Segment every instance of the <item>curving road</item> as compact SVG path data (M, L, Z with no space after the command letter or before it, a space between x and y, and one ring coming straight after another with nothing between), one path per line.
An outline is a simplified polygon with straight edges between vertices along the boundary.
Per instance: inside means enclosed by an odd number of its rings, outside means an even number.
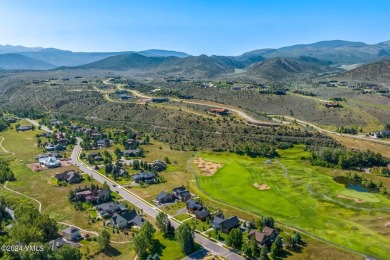
M388 145L390 145L390 141L381 140L375 139L360 135L342 134L329 130L322 128L312 123L302 120L289 116L280 115L274 114L267 114L271 117L276 121L281 121L274 117L283 117L292 121L296 121L299 125L305 126L307 125L318 131L322 133L332 134L340 136L345 136L351 138L370 141L373 142ZM218 104L214 104L204 103L207 101L193 101L178 99L172 99L175 101L179 101L185 103L191 104L202 105L212 107L222 108L230 110L236 113L251 124L260 125L276 126L281 125L280 123L271 123L267 122L259 121L253 118L242 111L231 107L232 106L225 106ZM152 98L151 96L147 96L138 92L139 91L131 90L134 95L143 98ZM285 121L281 124L287 124L290 123Z
M390 141L381 140L379 139L375 139L360 135L343 134L333 131L321 128L317 126L312 123L289 116L279 115L273 114L271 114L267 116L276 117L283 117L290 120L295 121L299 124L303 126L305 126L307 125L313 128L322 133L332 134L340 136L344 136L355 139L365 140L377 143L388 145L390 145Z
M87 166L86 164L79 160L79 156L82 150L80 144L82 138L77 138L78 142L74 148L70 157L73 164L74 164L84 172L92 176L96 180L101 183L106 182L109 186L112 191L116 192L126 200L137 207L137 208L142 209L144 213L154 218L156 218L157 215L161 210L130 191L122 187L117 183L96 171L91 167ZM203 248L214 253L214 254L222 256L227 259L236 260L243 260L244 258L230 250L225 248L221 243L217 243L212 241L205 237L195 232L195 241L200 244ZM171 216L168 217L171 221L172 225L176 228L182 223Z

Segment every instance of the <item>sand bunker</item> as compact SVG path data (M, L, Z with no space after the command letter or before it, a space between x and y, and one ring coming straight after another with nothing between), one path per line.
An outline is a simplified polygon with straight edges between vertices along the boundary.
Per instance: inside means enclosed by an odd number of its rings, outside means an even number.
M197 158L192 161L196 164L196 165L201 171L203 175L207 176L211 176L216 173L219 168L223 166L224 165L220 163L216 163L208 161L203 160L202 156Z
M255 183L253 186L256 188L260 190L267 190L271 188L267 185L265 184L263 184L259 185L258 183Z
M357 203L362 203L366 202L365 200L361 200L356 198L350 197L340 194L338 194L337 197L340 198L352 200Z
M388 222L384 224L385 227L390 226L390 222Z

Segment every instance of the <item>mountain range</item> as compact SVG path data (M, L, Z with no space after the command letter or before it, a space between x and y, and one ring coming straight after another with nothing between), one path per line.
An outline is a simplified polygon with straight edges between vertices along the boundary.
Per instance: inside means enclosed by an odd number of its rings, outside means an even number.
M199 77L211 77L232 74L238 69L244 69L246 75L258 77L269 80L294 78L298 76L315 75L335 71L339 71L341 66L378 62L385 59L390 59L390 41L370 45L365 43L336 40L332 41L324 41L311 44L302 44L274 49L261 49L248 52L238 56L209 56L205 55L195 56L182 52L155 49L136 52L131 51L117 52L75 52L49 48L31 48L20 46L0 45L0 69L7 70L45 70L59 68L65 68L115 70L123 71L134 70L154 73L158 75L175 75Z

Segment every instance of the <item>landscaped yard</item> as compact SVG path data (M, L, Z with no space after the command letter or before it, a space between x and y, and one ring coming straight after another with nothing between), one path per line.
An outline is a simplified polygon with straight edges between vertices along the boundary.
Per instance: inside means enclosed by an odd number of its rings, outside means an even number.
M161 211L162 210L168 214L171 215L176 215L178 211L184 208L186 208L186 206L184 202L179 201L171 205L161 207Z
M296 148L280 151L281 156L278 160L288 169L288 177L279 163L273 159L271 164L266 164L266 158L254 158L226 153L209 153L205 152L196 154L207 160L220 163L224 165L214 176L205 176L198 174L200 187L211 197L219 200L257 215L273 216L276 221L300 228L314 235L366 254L384 258L390 250L390 239L389 232L385 233L383 229L389 228L386 224L390 218L388 212L370 208L390 208L390 201L379 194L358 194L362 199L367 198L365 203L356 203L352 200L338 198L337 195L347 193L351 196L357 195L331 179L334 174L346 174L346 172L320 167L313 167L307 160L301 160L301 157L309 158L309 153L304 151L302 146L297 146ZM348 208L342 204L358 207L368 208L368 210L361 210ZM270 189L259 189L266 186Z
M188 224L189 222L191 226L195 227L195 229L201 232L205 231L211 228L211 225L209 224L206 223L208 222L203 222L199 220L194 218L195 219L188 220Z
M180 221L183 221L192 217L188 214L186 213L184 214L182 214L175 216L175 220L176 219Z

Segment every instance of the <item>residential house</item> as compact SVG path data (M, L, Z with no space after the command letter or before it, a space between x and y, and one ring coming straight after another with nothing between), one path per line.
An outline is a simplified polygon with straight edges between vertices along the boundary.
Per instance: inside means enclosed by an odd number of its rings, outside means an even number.
M202 220L200 221L205 221L207 218L208 217L210 216L211 212L208 210L204 208L203 208L199 210L195 210L194 213L197 219Z
M42 165L46 166L48 168L53 168L60 167L61 165L60 161L59 161L53 156L49 157L47 157L38 159L39 163Z
M191 213L194 213L195 211L203 209L203 205L199 202L192 199L190 199L186 201L186 206L187 210Z
M390 137L390 130L387 129L382 131L376 132L374 132L373 136L376 138L383 138Z
M76 247L78 245L74 243L66 240L61 237L54 240L51 240L49 243L49 248L50 248L55 252L59 250L63 245L68 245Z
M120 97L120 99L125 100L132 98L133 98L133 96L125 94L122 94Z
M90 188L76 188L75 193L76 197L76 201L85 201L89 203L93 203L97 202L99 203L106 202L111 200L111 195L109 190L104 190L106 189L100 190L90 190Z
M92 139L96 139L101 137L101 133L99 131L91 129L87 129L89 133L89 135Z
M86 201L86 197L91 197L92 195L92 193L90 189L88 188L76 188L75 193L76 201Z
M123 177L124 176L128 176L129 175L128 170L127 172L124 168L120 168L118 174L119 176Z
M62 236L66 239L72 241L76 241L81 239L82 238L81 236L78 228L71 226L62 231Z
M174 195L170 193L168 193L164 191L162 191L155 199L155 201L161 204L169 202L172 202L174 199Z
M110 220L110 225L113 227L121 229L128 227L133 226L141 227L144 222L144 219L140 216L139 216L135 210L130 210L132 211L126 211L119 214L115 213Z
M165 170L166 170L167 166L166 163L165 163L160 160L156 160L152 163L151 164L152 168L157 172L159 172Z
M70 141L66 138L59 138L57 141L58 143L64 146L66 146L69 142Z
M258 230L253 229L249 232L248 237L248 239L252 239L250 238L254 237L256 241L257 242L259 247L263 247L265 245L269 244L269 238L265 233L257 231Z
M335 102L327 102L323 105L328 108L333 107L339 107L340 106L339 102L333 101Z
M53 126L56 125L54 126L59 126L63 124L63 122L55 119L51 119L53 120L50 120L49 124Z
M152 100L151 101L155 103L159 103L168 102L169 100L170 99L166 97L163 97L159 98L152 98Z
M38 160L42 158L53 157L54 157L58 159L58 158L62 158L62 154L58 152L49 152L51 153L46 153L40 154L35 158Z
M108 147L110 146L110 142L111 141L102 139L97 141L96 140L96 144L98 148Z
M53 145L54 144L50 144L44 148L48 151L61 151L66 150L66 147L59 144Z
M175 197L180 200L180 201L185 202L191 198L191 193L183 186L179 186L181 187L177 187L172 190Z
M40 135L43 137L49 138L54 134L50 132L49 132L45 132Z
M250 237L255 237L256 240L259 246L267 245L272 243L279 234L279 232L277 229L268 227L266 227L268 226L264 227L262 232L256 231L258 230L251 230L248 235L248 239L252 238Z
M103 157L99 155L97 155L92 158L96 161L102 161L103 159Z
M121 153L123 153L123 156L128 157L139 157L140 155L140 150L138 149L134 149L136 150L125 150Z
M104 218L110 217L111 216L115 213L126 211L128 210L126 206L122 204L118 204L114 202L107 202L95 206L95 208L100 216Z
M211 113L221 115L227 115L229 112L229 110L224 108L210 108L209 111Z
M55 177L57 180L58 181L63 181L71 184L74 183L80 182L82 180L82 176L79 173L72 170L70 170L62 173L56 174Z
M224 233L228 234L229 233L231 229L238 227L239 227L240 223L239 219L235 216L233 216L227 219L223 219L225 218L219 216L215 216L211 224L215 229L219 229L220 230Z
M279 231L275 228L273 228L265 226L266 227L264 227L262 232L266 234L269 238L272 243L279 234Z
M12 118L7 118L7 121L10 123L14 123L18 121L18 118L10 117Z
M156 174L155 174L151 172L140 172L132 176L134 182L139 183L141 182L149 184L155 183Z
M99 190L97 193L97 199L99 202L103 202L110 201L111 199L111 195L109 190L103 189L104 190Z
M19 126L17 129L17 131L25 131L32 130L32 126Z

